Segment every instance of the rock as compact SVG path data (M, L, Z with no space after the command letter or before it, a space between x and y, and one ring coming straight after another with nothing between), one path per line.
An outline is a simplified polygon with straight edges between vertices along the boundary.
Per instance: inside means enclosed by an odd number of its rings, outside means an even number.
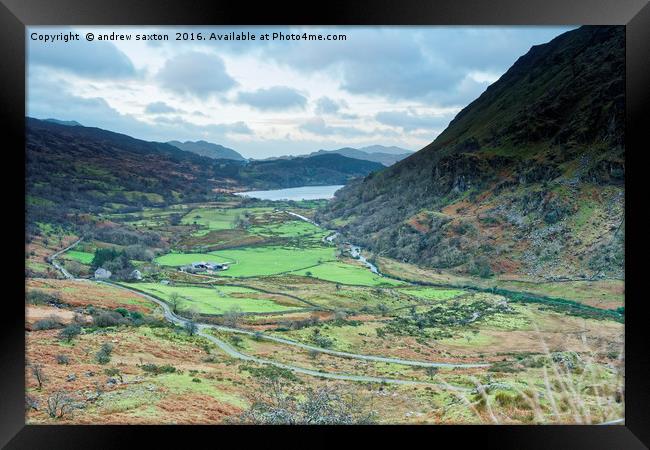
M77 379L76 374L68 374L67 376L67 380L68 382L75 381Z

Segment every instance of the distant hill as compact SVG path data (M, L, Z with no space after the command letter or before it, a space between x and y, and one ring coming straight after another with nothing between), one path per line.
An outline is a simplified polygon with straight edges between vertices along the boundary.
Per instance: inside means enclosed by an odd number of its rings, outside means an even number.
M368 146L357 149L366 153L381 153L385 154L398 155L409 154L414 153L410 150L404 149L400 147L394 146L372 145L373 146Z
M129 136L97 128L63 125L50 121L26 118L26 148L27 170L26 184L28 217L31 222L42 220L53 223L70 221L70 215L85 212L110 212L119 209L184 202L196 202L214 199L218 193L239 190L284 188L308 185L326 185L345 184L354 179L384 168L378 163L357 160L338 155L329 155L287 160L246 162L229 159L213 159L180 149L165 143L143 141Z
M350 240L368 248L376 254L424 265L487 277L494 273L515 273L546 278L623 276L624 202L625 152L624 145L625 103L625 31L621 26L586 26L561 34L547 44L534 46L480 96L461 111L431 144L394 165L343 188L317 216L317 220L338 228Z
M44 120L50 122L55 123L60 125L71 126L81 126L83 125L76 121L68 121L60 120L52 118L49 118Z
M385 166L389 166L411 155L413 152L397 147L386 147L379 145L375 145L358 149L347 147L334 150L321 150L312 153L306 156L330 154L339 154L348 157L363 160L371 161L380 163Z
M346 184L353 179L365 176L370 173L385 168L380 163L350 158L336 153L297 158L252 161L239 171L249 185L257 186L261 188L268 187L274 188L297 187L305 185Z
M199 141L185 141L187 142L174 141L166 142L182 150L191 152L203 156L215 159L229 159L241 161L247 160L243 156L233 149L220 145L201 140Z

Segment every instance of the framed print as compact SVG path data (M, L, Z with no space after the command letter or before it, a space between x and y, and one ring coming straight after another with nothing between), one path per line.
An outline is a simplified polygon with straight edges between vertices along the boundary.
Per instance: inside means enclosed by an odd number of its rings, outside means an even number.
M331 2L315 12L268 4L254 8L232 2L22 2L2 0L3 114L7 168L7 231L25 239L6 239L7 258L3 367L1 441L8 448L120 447L126 439L214 438L269 435L334 438L358 433L377 438L415 433L423 439L445 437L506 448L644 448L647 443L648 362L639 271L643 264L639 242L642 136L647 120L648 2L490 2Z

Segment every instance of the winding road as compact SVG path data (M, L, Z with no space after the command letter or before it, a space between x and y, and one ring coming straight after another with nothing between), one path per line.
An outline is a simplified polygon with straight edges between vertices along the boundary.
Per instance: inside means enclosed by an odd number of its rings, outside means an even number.
M69 246L55 253L49 257L49 262L58 270L63 274L66 279L75 279L75 277L71 274L62 266L57 263L56 259L59 255L64 253L68 251L76 246L84 240L81 238Z
M344 352L326 349L271 335L217 325L201 323L197 323L197 334L213 343L229 356L236 359L270 365L307 375L328 379L362 382L367 382L404 385L423 385L434 386L441 389L465 392L473 392L472 388L420 381L349 374L345 373L323 372L283 363L242 353L231 345L208 332L211 329L219 331L249 335L253 335L264 339L304 349L346 358L378 362L393 363L410 366L424 367L469 368L486 367L490 364L460 364L428 362ZM185 326L188 320L176 315L164 301L148 294L111 282L76 278L57 262L55 258L78 245L83 239L83 237L69 246L55 253L49 257L48 261L68 279L102 284L125 290L152 301L161 307L166 320L176 325ZM624 418L602 422L601 425L618 425L624 423ZM312 220L294 213L288 212L289 214L316 225Z
M204 337L216 345L229 356L237 359L271 365L303 374L322 378L362 382L370 382L406 385L423 385L436 386L442 389L468 392L472 389L462 387L411 380L398 379L318 371L245 354L236 349L231 345L206 332L206 330L213 329L220 331L232 332L253 335L253 332L210 324L197 323L197 335ZM440 366L440 363L428 363L379 357L375 357L371 355L360 355L341 352L335 352L268 335L261 335L265 338L304 348L310 348L327 353L345 355L349 358L368 359L377 361L396 362L401 364L414 365ZM102 281L95 282L131 292L156 303L162 308L166 320L177 325L185 326L189 321L173 313L168 304L157 298L115 283Z
M323 372L250 355L241 352L228 343L206 332L210 329L226 332L253 335L269 340L305 349L347 358L378 362L394 363L411 366L428 367L462 367L467 368L488 366L488 364L457 364L417 361L371 355L349 353L326 349L271 335L217 325L201 323L197 323L197 334L209 340L231 357L242 360L271 365L303 374L318 377L329 379L363 382L370 382L405 385L424 385L435 386L446 390L471 391L470 388L412 380L399 379L329 372ZM52 265L60 271L68 279L80 281L88 281L111 286L120 289L125 290L152 301L161 307L166 320L176 325L185 326L189 321L173 313L168 304L154 296L111 282L76 278L56 262L56 258L77 245L82 239L52 255L49 260Z

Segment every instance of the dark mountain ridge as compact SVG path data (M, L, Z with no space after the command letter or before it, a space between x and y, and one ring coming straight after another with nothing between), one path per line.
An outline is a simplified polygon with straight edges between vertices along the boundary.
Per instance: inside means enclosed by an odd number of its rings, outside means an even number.
M306 155L306 157L327 154L339 154L348 157L363 160L378 162L385 166L389 166L411 155L413 153L405 150L404 150L400 153L394 151L398 147L371 146L373 147L365 147L371 151L369 151L348 147L332 150L319 150ZM386 148L386 152L380 151Z
M49 121L26 118L27 199L28 221L45 220L64 224L72 213L113 211L155 205L212 200L220 193L238 190L283 188L307 185L322 185L343 184L383 167L377 163L356 160L339 155L267 162L257 161L250 162L227 159L215 159L195 154L165 143L143 141L126 135L91 127L63 125Z
M233 149L217 144L212 143L202 140L199 141L187 141L183 142L177 141L169 141L167 143L181 149L182 150L190 152L215 159L229 159L241 161L247 160L243 156Z

